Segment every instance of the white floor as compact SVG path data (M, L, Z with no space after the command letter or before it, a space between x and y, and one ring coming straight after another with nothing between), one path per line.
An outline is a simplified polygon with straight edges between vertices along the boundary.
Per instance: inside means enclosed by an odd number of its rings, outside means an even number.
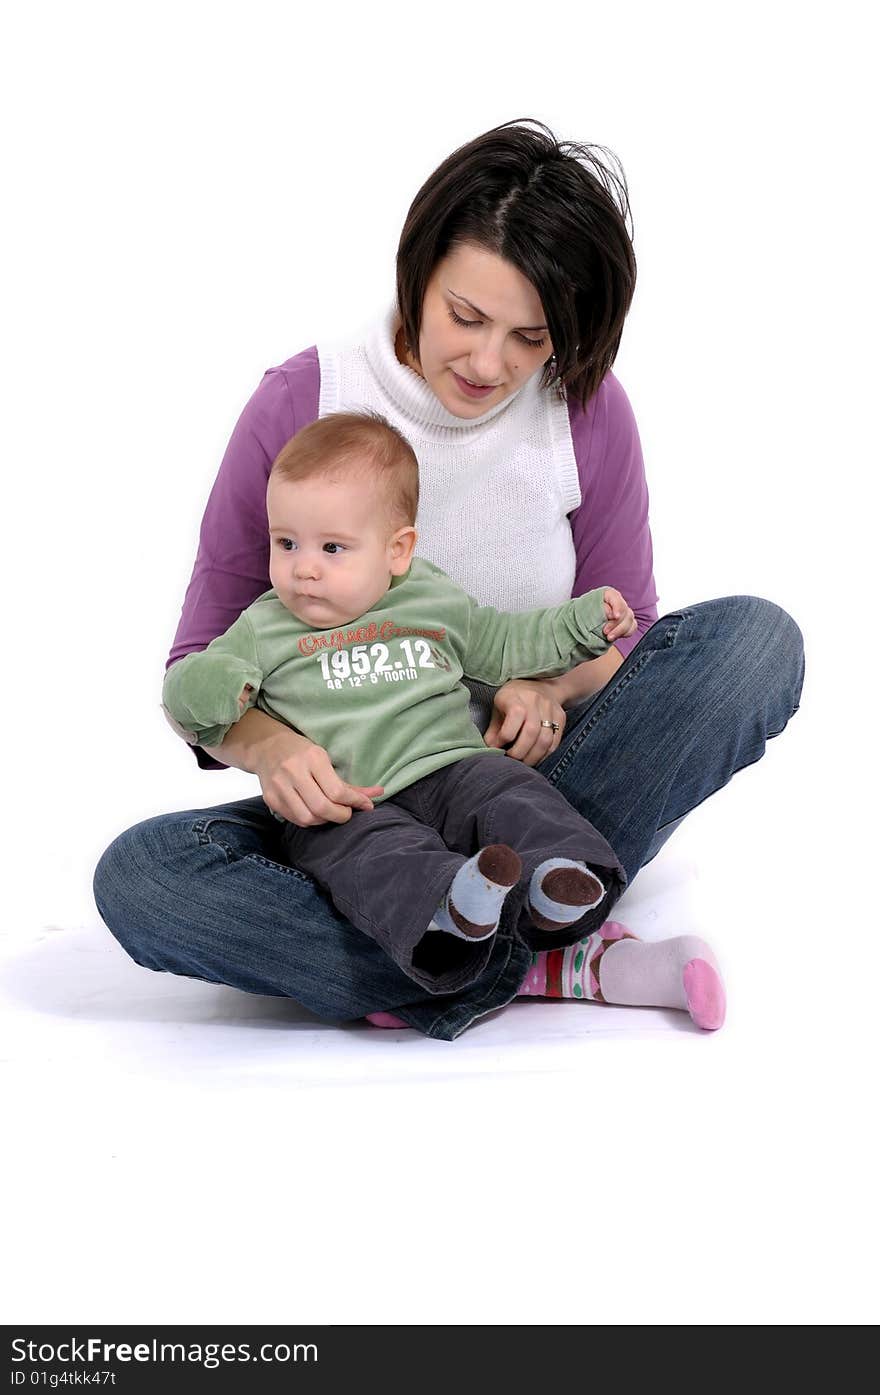
M797 774L804 752L794 725L762 762L697 811L621 901L618 916L647 937L702 930L719 950L730 988L730 1018L721 1033L704 1035L677 1013L526 1001L482 1022L451 1044L357 1024L341 1029L323 1024L293 1004L139 970L98 922L9 931L3 949L2 975L8 1219L5 1321L274 1322L840 1322L872 1320L873 1123L876 1100L868 989L855 974L840 994L812 874L790 850L810 835L810 812ZM780 836L777 800L787 811Z

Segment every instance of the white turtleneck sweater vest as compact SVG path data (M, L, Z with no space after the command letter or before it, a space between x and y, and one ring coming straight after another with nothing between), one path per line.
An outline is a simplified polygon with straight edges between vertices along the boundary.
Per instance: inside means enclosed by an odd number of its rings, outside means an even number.
M511 396L471 422L446 411L424 379L396 359L395 338L401 317L392 309L354 349L317 350L322 382L317 416L372 408L405 435L418 459L417 557L425 557L482 604L506 611L532 610L569 600L575 578L575 547L567 515L580 504L580 485L566 401L539 387L539 371ZM481 732L490 724L495 689L466 677L471 697L470 716Z
M395 308L372 328L361 345L339 351L318 349L320 368L319 415L368 408L378 411L405 435L418 459L420 470L417 554L437 565L481 604L516 612L559 604L570 598L575 572L575 557L568 514L582 502L566 402L553 391L539 389L539 371L514 394L473 421L449 414L423 378L397 360L393 344L401 321Z

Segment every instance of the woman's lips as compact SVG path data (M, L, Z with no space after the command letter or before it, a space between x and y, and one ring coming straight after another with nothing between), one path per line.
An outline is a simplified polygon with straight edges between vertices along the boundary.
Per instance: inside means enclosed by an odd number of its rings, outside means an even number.
M477 399L486 397L496 390L496 385L480 386L471 383L453 370L450 370L460 391L466 396Z

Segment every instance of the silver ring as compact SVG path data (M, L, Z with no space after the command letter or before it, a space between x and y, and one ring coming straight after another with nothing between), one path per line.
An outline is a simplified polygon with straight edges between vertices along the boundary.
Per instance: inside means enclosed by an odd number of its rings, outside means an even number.
M541 720L540 726L546 728L550 728L553 730L554 734L558 732L560 728L560 724L558 722L547 720Z

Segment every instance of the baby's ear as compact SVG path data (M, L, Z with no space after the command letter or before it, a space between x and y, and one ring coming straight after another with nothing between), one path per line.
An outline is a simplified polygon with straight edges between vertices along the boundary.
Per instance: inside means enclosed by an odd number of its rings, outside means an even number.
M407 526L398 530L393 536L391 541L392 575L403 575L410 566L417 539L417 533L415 527Z

